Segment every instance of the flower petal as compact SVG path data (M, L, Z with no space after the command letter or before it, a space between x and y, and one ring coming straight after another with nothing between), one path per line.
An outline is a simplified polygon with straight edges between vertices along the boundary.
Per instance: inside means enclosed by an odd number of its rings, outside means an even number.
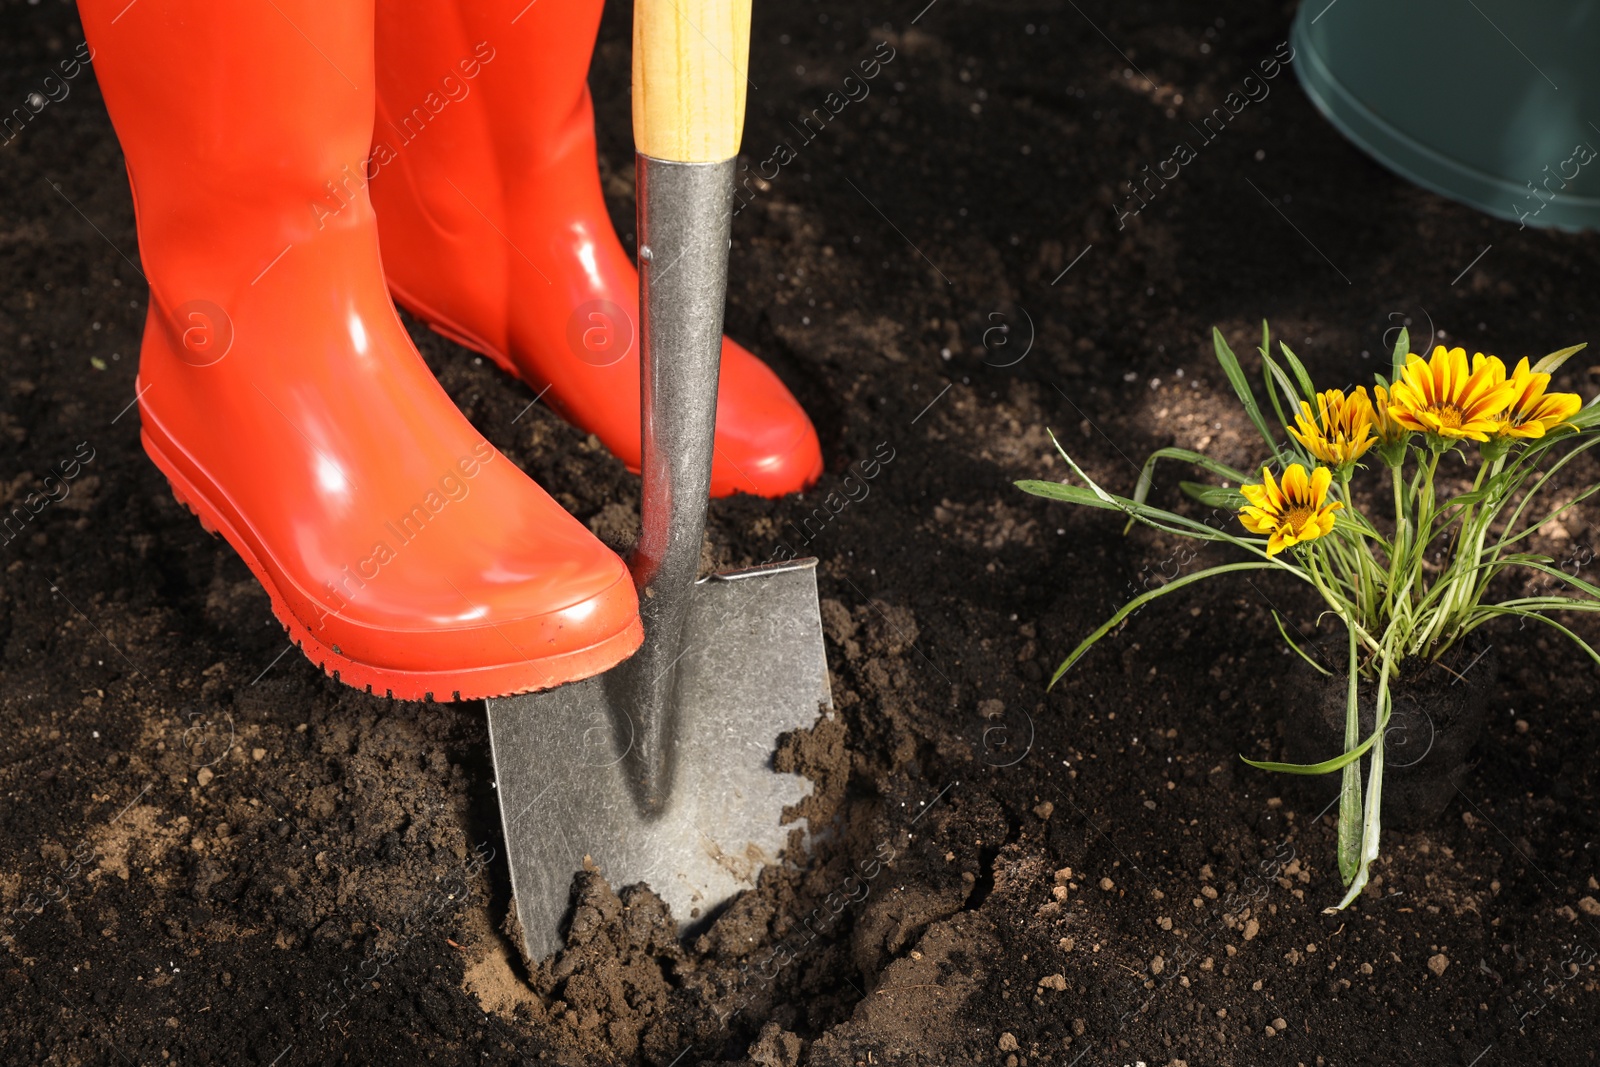
M1263 467L1263 485L1270 503L1270 507L1274 510L1281 510L1284 502L1284 496L1278 484L1274 479L1270 469Z
M1292 464L1285 470L1282 480L1282 490L1285 501L1288 505L1292 506L1305 500L1309 488L1306 470L1302 464Z
M1318 508L1324 503L1332 480L1332 471L1326 467L1318 467L1312 473L1309 488L1309 496L1305 501Z

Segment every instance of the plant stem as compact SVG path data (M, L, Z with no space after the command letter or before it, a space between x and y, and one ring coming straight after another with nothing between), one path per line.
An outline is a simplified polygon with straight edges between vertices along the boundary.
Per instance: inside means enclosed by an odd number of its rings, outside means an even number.
M1375 564L1365 538L1358 533L1354 536L1358 543L1355 547L1357 578L1357 587L1356 612L1364 621L1371 622L1369 615L1375 589L1373 584L1370 580L1369 563ZM1345 469L1339 476L1341 499L1348 510L1354 510L1349 469Z
M1478 573L1477 564L1481 555L1487 523L1477 529L1471 528L1477 501L1465 506L1442 580L1448 584L1434 615L1435 622L1427 637L1427 645L1442 643L1440 653L1453 642L1454 617L1469 610L1480 600L1482 588L1492 576L1492 572ZM1503 456L1491 462L1483 462L1473 482L1472 492L1478 492L1488 477L1491 481L1503 466ZM1485 509L1484 514L1492 519L1493 509Z
M1460 547L1465 536L1465 532L1470 523L1476 502L1468 504L1465 508L1456 532L1455 542L1451 551L1453 560L1458 556ZM1473 484L1471 492L1478 492L1491 465L1486 462L1481 464Z
M1404 490L1400 464L1391 468L1394 505L1394 532L1391 544L1388 581L1385 593L1385 611L1392 619L1398 607L1394 600L1400 585L1399 576L1402 559L1407 555L1407 523L1404 504Z
M1322 596L1332 612L1351 629L1355 632L1365 646L1375 654L1387 658L1388 653L1368 631L1361 625L1360 620L1356 617L1348 600L1338 596L1327 586L1318 564L1314 545L1309 548L1304 558L1306 563L1305 572L1306 577Z

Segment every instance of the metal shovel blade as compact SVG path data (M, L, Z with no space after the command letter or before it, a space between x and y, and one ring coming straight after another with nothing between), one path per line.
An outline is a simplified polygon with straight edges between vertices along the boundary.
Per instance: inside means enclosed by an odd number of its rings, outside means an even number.
M531 960L543 960L561 947L573 875L589 856L615 888L643 881L668 903L684 931L742 890L753 886L762 866L777 859L796 823L782 824L783 811L811 792L805 778L773 770L772 757L780 734L810 727L831 704L813 559L712 576L693 585L685 608L681 652L671 665L676 726L663 741L673 772L660 803L641 802L635 766L642 724L629 696L640 688L622 669L544 692L488 701L488 719L515 904Z

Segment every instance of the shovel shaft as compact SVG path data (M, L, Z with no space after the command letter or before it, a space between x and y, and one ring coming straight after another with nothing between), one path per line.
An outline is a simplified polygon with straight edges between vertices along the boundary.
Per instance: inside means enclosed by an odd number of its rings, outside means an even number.
M698 651L684 639L683 624L698 573L711 478L731 212L734 163L677 163L639 155L637 163L641 284L642 466L641 537L630 560L646 636L640 651L624 665L619 680L625 686L622 703L632 717L633 745L625 758L639 803L645 811L659 811L672 784L677 733L676 666Z
M645 609L658 618L665 618L660 602L679 599L672 591L685 589L697 578L712 466L733 183L734 161L709 164L674 163L640 155L637 159L638 220L641 305L642 532L633 556L634 575Z

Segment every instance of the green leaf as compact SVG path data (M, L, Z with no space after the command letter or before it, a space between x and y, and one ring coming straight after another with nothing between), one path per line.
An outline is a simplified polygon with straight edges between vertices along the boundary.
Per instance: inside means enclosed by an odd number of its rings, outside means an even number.
M1374 748L1369 763L1369 773L1364 806L1361 849L1357 869L1348 886L1345 896L1334 909L1325 909L1324 915L1348 907L1368 884L1371 863L1377 859L1379 853L1384 759L1384 748L1381 742ZM1379 717L1378 732L1374 735L1380 738L1388 718L1387 695L1387 663L1379 681L1378 708Z
M1349 886L1359 872L1362 835L1363 812L1361 776L1359 762L1352 762L1343 768L1342 776L1336 851L1339 870L1343 884Z
M1536 473L1540 476L1524 494L1513 510L1496 545L1497 549L1521 539L1595 492L1600 485L1592 486L1577 497L1519 533L1512 535L1524 512L1549 481L1565 466L1583 453L1600 444L1600 437L1593 437L1569 450L1546 471L1540 472L1522 466L1526 456L1519 460L1515 475L1510 471L1505 472L1502 477L1510 475L1512 485L1517 484Z
M1491 495L1491 488L1486 486L1476 490L1464 491L1439 504L1435 510L1435 515L1443 514L1447 509L1457 506L1474 506Z
M1521 608L1537 611L1568 611L1584 613L1600 613L1600 602L1593 602L1556 594L1550 594L1541 596L1520 597L1486 606L1480 605L1480 610L1491 610Z
M1237 511L1247 504L1247 500L1239 490L1189 481L1180 481L1179 488L1184 493L1202 504L1218 509Z
M1262 327L1262 340L1258 353L1262 361L1262 379L1269 399L1279 422L1287 432L1290 425L1290 421L1279 398L1279 389L1275 386L1275 382L1282 383L1285 377L1271 358L1270 331L1268 321L1263 318ZM1283 393L1284 397L1290 399L1289 410L1291 414L1298 411L1297 405L1293 402L1293 389L1286 389Z
M1397 337L1392 357L1392 376L1394 381L1398 382L1402 378L1402 373L1410 353L1410 344L1409 333L1406 328L1401 328Z
M1311 658L1288 634L1281 617L1276 609L1272 609L1272 615L1282 637L1287 645L1312 667L1327 677L1333 673Z
M1221 574L1247 570L1271 569L1281 565L1274 562L1261 561L1227 564L1208 568L1173 580L1130 601L1078 645L1053 674L1047 688L1052 688L1074 663L1107 633L1118 625L1129 615L1145 604L1186 586Z
M1163 531L1206 541L1225 541L1263 556L1265 540L1247 540L1197 520L1139 502L1112 495L1094 483L1061 447L1052 434L1052 440L1073 472L1085 483L1085 487L1035 480L1014 483L1031 494L1078 504L1122 512L1130 519ZM1303 572L1291 565L1279 563L1286 570L1304 579Z
M1193 464L1229 480L1242 484L1250 481L1252 476L1205 455L1191 450L1175 447L1166 447L1155 451L1147 459L1140 472L1132 498L1135 503L1144 504L1153 486L1154 469L1159 460L1170 459ZM1124 531L1131 528L1132 518Z
M1262 354L1264 384L1276 415L1287 432L1294 415L1300 414L1299 401L1293 385L1284 371L1267 353ZM1287 411L1279 399L1280 393L1288 405ZM1290 441L1294 440L1291 434Z
M1154 529L1199 540L1227 542L1253 554L1268 564L1304 581L1310 581L1310 577L1299 567L1282 559L1266 556L1266 539L1242 537L1208 525L1198 520L1110 494L1094 483L1059 445L1052 435L1052 440L1076 476L1085 483L1085 487L1033 480L1015 483L1020 487L1033 494L1108 510L1117 510Z
M1347 887L1359 872L1362 837L1362 792L1359 761L1353 761L1343 769L1337 837L1337 860L1343 882ZM1354 630L1349 630L1349 658L1347 700L1347 716L1344 742L1347 748L1355 744L1359 737L1358 645Z
M1368 537L1387 547L1389 543L1363 514L1350 505L1335 513L1335 528L1339 530L1355 531L1358 535Z
M1541 562L1537 562L1524 558L1517 558L1500 561L1507 564L1514 562L1533 570L1547 574L1575 587L1596 600L1600 600L1600 588L1560 569L1548 566Z
M1111 507L1085 488L1062 483L1029 479L1015 482L1015 486L1033 495L1093 507Z
M1377 730L1360 745L1334 758L1315 764L1299 764L1252 760L1241 755L1242 760L1253 767L1271 771L1301 775L1321 775L1340 769L1361 757L1374 743L1380 735L1381 730Z
M1286 343L1280 341L1279 346L1294 373L1304 398L1314 406L1315 402L1316 392L1310 377L1303 364L1292 351Z
M1540 564L1547 564L1554 561L1554 557L1537 553L1523 553L1519 552L1501 556L1494 560L1477 564L1475 569L1531 563Z
M1535 364L1532 369L1534 373L1546 373L1553 374L1569 358L1586 347L1588 343L1584 342L1552 353L1544 357Z
M1526 611L1501 605L1488 606L1481 609L1485 617L1477 622L1463 628L1462 635L1469 631L1490 617L1501 614L1533 619L1544 623L1563 633L1575 643L1598 664L1600 664L1600 654L1574 632L1555 620L1536 611Z
M1237 358L1218 329L1213 326L1213 342L1216 356L1248 416L1270 449L1274 458L1279 456L1279 447L1269 428L1250 387L1248 380Z

